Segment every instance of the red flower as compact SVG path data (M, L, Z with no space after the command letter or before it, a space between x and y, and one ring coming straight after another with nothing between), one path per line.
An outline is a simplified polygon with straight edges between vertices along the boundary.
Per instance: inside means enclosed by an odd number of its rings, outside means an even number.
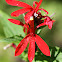
M29 34L23 39L21 41L17 47L15 51L15 56L18 56L19 55L24 51L28 44L29 42L28 55L28 60L31 62L32 62L33 59L35 55L35 41L36 43L41 51L41 52L47 56L50 56L50 51L48 46L42 38L36 34L35 35L34 26L34 21L32 19L29 24L30 26L30 28L28 28L29 32ZM12 19L9 19L9 21L15 24L24 26L20 21ZM17 23L16 24L16 22L17 22Z
M42 0L41 0L38 2L34 1L33 3L33 7L32 7L29 5L23 2L15 0L6 0L6 2L10 5L14 6L23 7L23 9L18 10L12 13L11 12L11 16L19 16L19 15L24 13L27 12L29 12L25 15L24 19L25 17L25 24L24 24L18 20L12 19L8 19L9 21L15 24L20 25L24 27L24 31L25 33L25 28L27 28L27 33L28 35L24 38L23 38L17 47L15 51L15 56L18 56L19 55L24 51L28 44L29 42L28 55L28 60L31 62L32 62L33 59L35 55L35 41L36 43L41 51L41 52L47 56L50 56L50 51L48 46L42 38L36 34L35 33L34 22L38 23L39 24L35 25L38 27L35 28L39 28L41 26L48 25L49 29L51 29L53 24L54 20L50 19L50 17L41 15L41 13L36 11L41 10L42 10L46 12L47 15L48 13L48 12L42 8L39 9L39 7L42 2ZM40 20L44 17L45 18L43 23L43 20ZM33 16L34 20L29 17ZM35 3L37 5L35 8ZM41 22L39 23L37 22ZM28 24L27 25L27 23L28 23ZM39 26L37 26L37 25L38 25Z
M48 25L49 29L51 29L53 24L53 22L54 22L56 21L49 18L51 17L46 16L43 23L40 24L36 27L38 28L45 25Z
M48 46L42 38L35 34L34 36L33 33L28 34L22 41L21 41L17 47L15 52L15 56L17 56L21 54L25 49L26 48L28 43L29 43L28 54L28 60L31 62L32 62L33 59L35 55L35 42L36 42L39 48L42 52L44 54L47 56L50 56L50 51Z
M23 2L15 0L6 0L6 2L10 5L14 6L23 7L23 8L13 12L12 14L11 12L11 16L19 16L19 15L24 13L27 12L29 12L25 15L24 19L25 17L25 22L28 23L29 23L30 19L30 17L34 15L35 12L36 14L38 10L43 10L44 11L48 14L49 13L45 10L41 8L42 9L39 9L39 7L42 2L42 0L39 1L39 3L35 1L33 3L33 7ZM37 5L35 9L35 3Z

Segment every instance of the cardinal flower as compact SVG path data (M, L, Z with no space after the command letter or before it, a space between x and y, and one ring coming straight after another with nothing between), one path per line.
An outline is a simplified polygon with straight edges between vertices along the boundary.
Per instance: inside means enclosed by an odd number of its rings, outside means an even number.
M45 16L44 22L38 25L37 28L42 27L40 26L48 25L48 28L51 29L53 25L54 24L52 23L56 21L49 18L51 17Z
M40 26L48 25L50 30L52 28L52 25L54 21L51 20L48 16L46 16L46 18L45 18L43 23L41 19L44 17L45 17L45 16L42 16L40 12L37 12L38 10L42 10L45 11L47 15L49 13L44 9L42 8L39 9L39 7L42 2L42 0L39 1L39 2L37 2L35 1L33 2L33 7L25 3L20 1L17 1L17 0L6 0L6 1L9 5L12 5L12 6L24 7L23 8L13 12L13 13L11 13L11 16L19 16L20 14L23 14L23 13L27 12L27 13L24 18L25 18L25 24L22 23L22 22L20 22L19 20L15 20L15 19L8 19L11 22L17 25L20 25L24 27L24 32L25 32L25 28L27 28L27 34L26 37L22 39L18 46L16 47L16 50L15 50L15 56L21 55L20 54L22 54L22 52L25 50L26 47L26 48L29 42L29 48L28 48L28 60L29 60L29 62L32 62L33 59L34 59L34 56L35 56L35 41L37 45L43 54L47 56L50 56L50 51L48 46L46 43L40 36L38 36L37 34L35 34L35 28L34 27L35 24L34 24L34 22L38 23L37 25L35 26L36 28L39 28ZM35 7L35 3L37 6ZM31 17L33 18L31 19ZM40 22L40 23L39 23ZM38 26L37 25L38 25ZM37 26L37 27L36 26Z
M27 13L24 18L26 23L29 23L31 15L32 16L34 16L34 13L37 13L38 10L43 10L44 11L48 14L48 12L44 9L40 8L42 9L39 9L39 7L42 2L42 0L41 0L38 2L34 1L33 3L33 7L23 2L15 0L6 0L6 2L10 5L14 6L23 7L23 8L18 10L11 13L11 16L19 16L19 15L27 12ZM35 8L35 3L37 6Z
M30 28L28 28L29 32L29 34L24 38L23 38L17 47L15 51L15 56L18 56L19 55L24 51L28 44L29 42L28 54L28 58L29 62L32 62L33 58L34 60L35 52L35 41L37 45L43 54L47 56L50 56L50 51L48 46L42 38L36 34L35 35L34 26L34 20L31 20L29 24L30 26ZM24 24L17 20L12 19L8 19L9 21L15 24L24 26Z

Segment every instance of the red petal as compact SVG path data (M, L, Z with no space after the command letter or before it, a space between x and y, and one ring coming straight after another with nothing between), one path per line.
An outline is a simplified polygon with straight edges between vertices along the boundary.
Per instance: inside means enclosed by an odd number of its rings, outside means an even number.
M28 10L28 8L24 8L19 10L18 10L11 13L11 16L17 16L15 17L19 16L19 15L24 13L30 11L30 7Z
M37 5L39 3L35 1L33 3L33 8L35 8L35 3Z
M45 23L42 23L37 26L36 27L38 28L45 25Z
M25 27L23 28L24 34L26 32Z
M18 20L12 19L8 19L9 21L17 25L21 25L24 26L24 24Z
M52 20L52 22L55 22L55 20Z
M29 12L25 15L25 17L24 18L26 23L29 23L31 15L32 16L34 12L34 10Z
M35 39L37 44L39 48L42 52L44 54L47 56L50 56L50 51L48 46L45 42L40 36L36 35L35 38L37 39Z
M49 23L48 21L48 26L50 30L51 30L53 23L51 20Z
M35 41L34 37L31 37L29 46L28 53L28 60L31 62L32 62L33 58L34 60L35 52Z
M26 32L25 28L27 28L27 35L29 32L29 25L28 24L24 24L24 32Z
M29 8L33 8L31 6L25 3L20 1L10 0L6 0L7 4L14 6L24 7Z
M47 15L48 13L49 12L44 9L42 8L38 10L42 10L46 12Z
M29 41L29 34L22 40L21 41L17 47L15 51L15 56L17 56L21 54L25 49Z
M40 0L35 9L36 13L38 11L39 7L41 4L43 0Z

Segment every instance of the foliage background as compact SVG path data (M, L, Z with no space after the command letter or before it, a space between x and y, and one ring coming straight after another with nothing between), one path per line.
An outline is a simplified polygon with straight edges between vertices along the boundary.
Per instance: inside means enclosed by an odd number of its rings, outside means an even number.
M23 15L21 15L18 17L11 17L11 15L10 14L14 11L20 9L21 9L21 7L11 6L6 3L5 0L0 0L0 62L17 62L18 61L19 62L21 59L18 57L14 57L14 49L12 48L8 48L7 50L3 50L3 47L12 42L14 42L17 46L18 44L21 40L24 36L25 38L25 34L23 32L23 27L15 25L11 23L6 19L11 18L13 18L21 21L21 19L24 20L23 17ZM53 54L51 58L49 57L47 57L43 55L40 53L35 53L37 54L35 60L36 58L37 62L54 62L54 61L58 62L62 62L62 52L61 54L62 50L61 51L62 43L62 0L43 0L42 5L41 3L40 9L42 7L48 11L49 13L49 15L47 16L49 16L54 13L56 13L53 17L55 18L53 19L57 21L53 24L53 27L50 31L47 26L41 30L41 33L39 34L46 42L51 48L49 48L53 50ZM34 0L19 0L26 3L27 3L32 6L33 2L34 1L36 1ZM20 56L25 60L27 60L27 54L25 54L25 52ZM57 61L55 60L53 55L56 54L54 52L56 51L57 52L58 50L59 54L57 58L56 57ZM44 14L46 14L42 11L41 13ZM52 59L50 61L47 59ZM39 2L39 0L36 0L37 1ZM22 22L24 22L23 20ZM23 56L25 57L22 57Z

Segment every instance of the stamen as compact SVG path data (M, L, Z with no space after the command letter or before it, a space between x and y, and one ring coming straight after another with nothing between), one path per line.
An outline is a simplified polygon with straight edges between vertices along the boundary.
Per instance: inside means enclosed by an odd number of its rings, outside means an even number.
M56 14L54 13L49 17L51 17Z
M37 12L34 13L35 18L39 15L35 13Z
M31 15L30 20L34 20L33 15L32 17Z

